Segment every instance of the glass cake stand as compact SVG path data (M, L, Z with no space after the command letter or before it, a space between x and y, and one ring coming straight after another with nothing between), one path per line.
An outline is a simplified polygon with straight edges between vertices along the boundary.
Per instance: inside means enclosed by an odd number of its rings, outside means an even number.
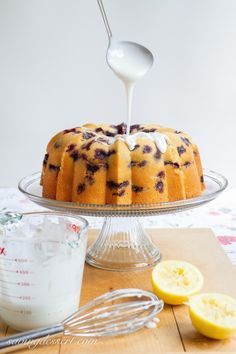
M88 248L86 260L90 265L103 269L119 271L136 270L154 266L160 260L161 255L159 250L149 237L146 231L144 230L140 221L140 217L179 212L200 206L213 200L226 188L228 183L226 178L220 174L212 171L204 171L204 177L206 188L203 194L199 197L179 201L154 204L113 205L108 204L104 205L87 204L83 204L72 202L66 202L49 199L42 197L42 188L40 185L40 173L36 173L25 177L19 183L19 190L27 196L32 202L49 209L87 216L105 217L101 231L94 243Z

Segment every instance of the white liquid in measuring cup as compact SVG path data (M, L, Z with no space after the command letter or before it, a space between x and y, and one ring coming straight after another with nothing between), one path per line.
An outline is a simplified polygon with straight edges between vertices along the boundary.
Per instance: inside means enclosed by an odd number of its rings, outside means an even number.
M127 135L130 131L131 119L131 112L133 92L134 86L136 82L144 76L151 67L153 62L153 57L148 49L136 43L125 41L114 41L111 37L109 47L107 53L107 60L108 64L115 74L122 80L124 84L126 89L127 101Z
M77 310L79 302L85 257L86 247L86 237L82 234L79 240L77 234L70 230L70 224L63 222L54 223L50 222L47 227L44 222L44 228L40 225L32 231L32 227L27 229L27 224L24 234L17 228L11 233L0 238L0 247L5 250L0 256L0 313L2 318L7 324L16 329L23 330L46 326L60 322Z

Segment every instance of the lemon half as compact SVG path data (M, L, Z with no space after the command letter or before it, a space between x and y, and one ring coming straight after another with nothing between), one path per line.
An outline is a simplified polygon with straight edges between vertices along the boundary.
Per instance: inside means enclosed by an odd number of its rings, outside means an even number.
M189 300L189 311L191 320L193 325L199 332L208 337L215 339L224 339L228 338L233 335L236 331L236 300L229 296L221 294L213 293L205 293L192 296Z
M164 301L165 303L173 305L179 305L187 302L190 296L195 294L199 292L203 285L204 279L202 274L196 267L191 264L187 262L175 260L168 260L160 262L153 270L152 275L152 283L153 289L156 295Z

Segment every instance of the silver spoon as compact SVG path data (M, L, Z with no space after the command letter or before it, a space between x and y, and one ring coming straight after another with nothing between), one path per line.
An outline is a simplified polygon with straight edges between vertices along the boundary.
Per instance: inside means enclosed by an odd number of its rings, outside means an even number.
M108 47L106 54L106 60L108 64L111 69L124 83L126 88L127 94L127 115L128 117L127 134L129 134L131 121L131 104L134 86L135 82L142 78L149 70L152 67L154 60L152 53L145 47L137 43L128 41L121 41L113 39L112 33L105 11L102 0L97 0L100 9L107 33L109 42Z
M145 47L137 43L128 41L118 41L113 38L112 33L105 11L102 0L97 0L102 16L107 33L108 37L109 43L106 55L107 63L117 76L123 80L124 77L131 81L135 81L142 77L146 74L153 64L154 60L152 53ZM128 68L130 72L126 72Z

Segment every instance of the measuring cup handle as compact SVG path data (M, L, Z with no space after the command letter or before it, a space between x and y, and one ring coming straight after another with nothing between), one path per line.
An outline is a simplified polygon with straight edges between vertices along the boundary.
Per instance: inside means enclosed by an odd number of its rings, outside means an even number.
M29 331L6 337L0 340L0 353L7 353L27 348L30 349L36 348L38 344L42 345L47 344L47 339L56 338L63 336L64 332L64 327L62 324L53 325L53 326L41 328Z

